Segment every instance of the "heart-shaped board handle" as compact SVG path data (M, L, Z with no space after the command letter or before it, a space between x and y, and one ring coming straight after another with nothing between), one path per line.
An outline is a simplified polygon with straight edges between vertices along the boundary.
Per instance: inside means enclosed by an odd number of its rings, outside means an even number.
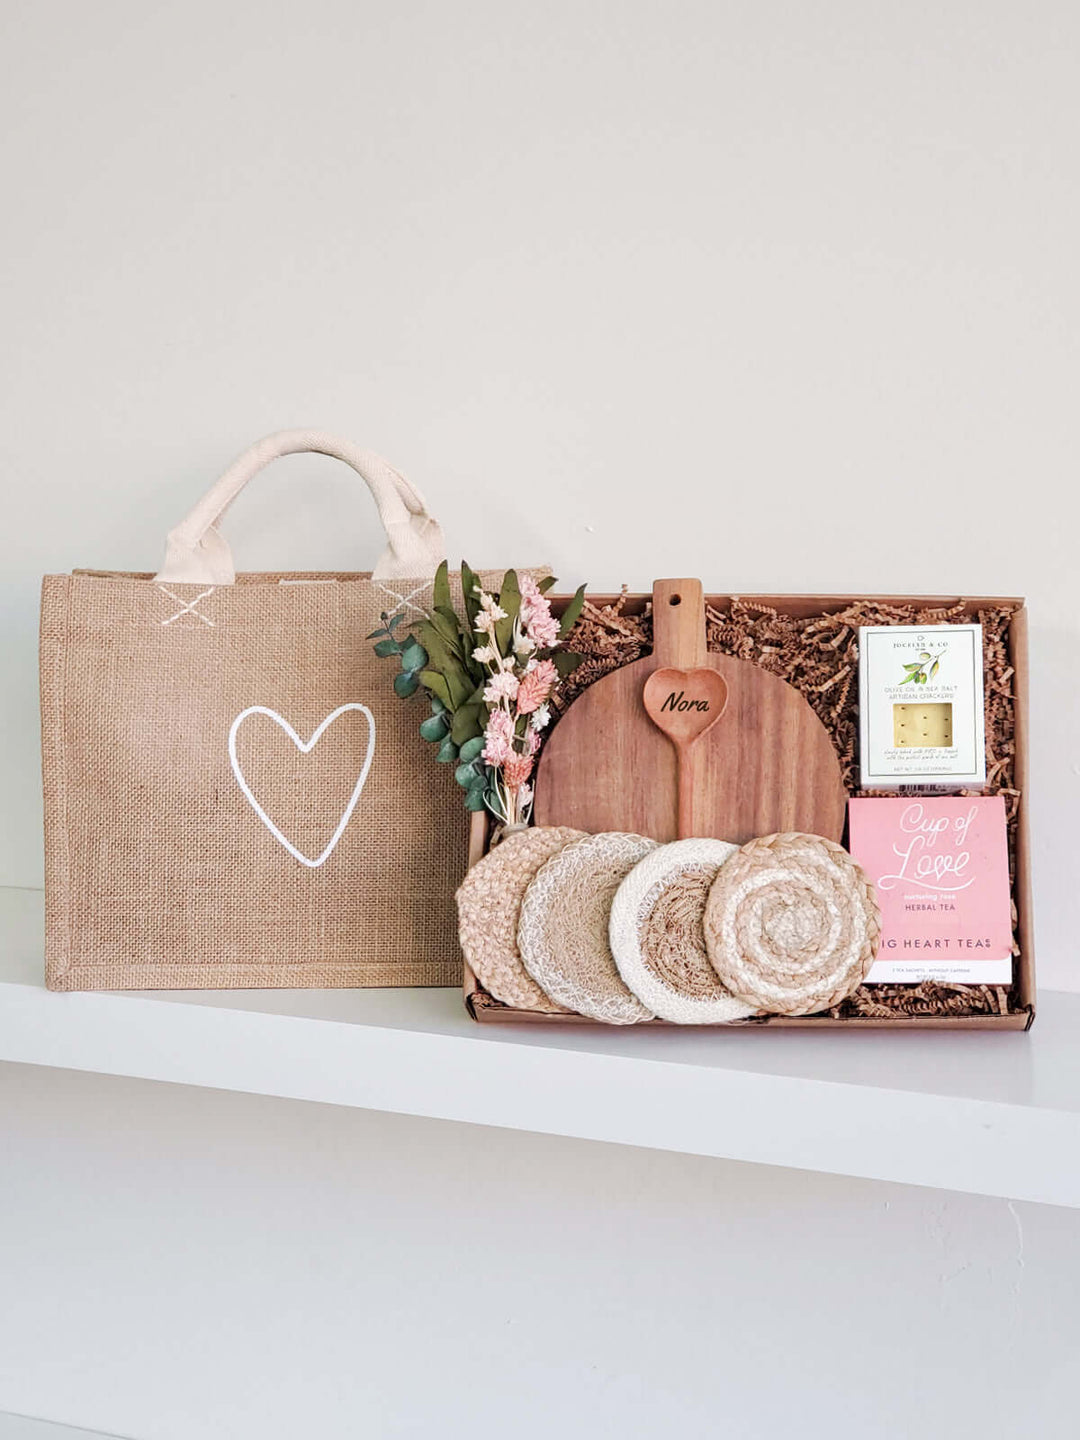
M662 663L645 681L642 694L643 707L650 719L676 748L678 776L678 837L687 838L694 836L694 805L697 780L692 747L722 717L728 701L728 687L721 674L702 665L707 655L704 596L701 581L690 579L656 581L653 588L654 657Z
M687 670L665 667L653 672L646 680L643 691L644 707L651 720L678 748L692 745L720 719L727 704L728 688L724 678L716 671L704 667Z

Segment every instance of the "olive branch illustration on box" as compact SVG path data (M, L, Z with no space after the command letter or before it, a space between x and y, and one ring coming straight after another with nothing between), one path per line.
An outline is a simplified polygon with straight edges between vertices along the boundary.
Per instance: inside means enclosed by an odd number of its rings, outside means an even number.
M938 672L941 658L944 651L933 657L928 651L923 651L916 662L905 662L903 667L907 674L901 684L913 683L920 684L926 684L935 677Z

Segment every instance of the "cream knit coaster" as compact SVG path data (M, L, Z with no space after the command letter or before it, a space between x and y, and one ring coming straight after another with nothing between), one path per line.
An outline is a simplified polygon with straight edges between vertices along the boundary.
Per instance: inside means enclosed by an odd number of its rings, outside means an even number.
M705 945L703 919L708 892L722 864L739 851L737 846L717 839L697 838L665 844L645 856L621 882L612 906L609 929L610 947L620 974L632 993L659 1017L678 1024L727 1024L755 1013L755 1007L733 996L710 965Z
M815 1013L837 1004L861 984L874 959L880 936L880 916L872 884L847 851L832 841L814 835L787 833L753 839L719 869L709 895L704 918L705 940L710 961L722 981L739 997L769 1013L796 1015Z
M517 941L526 970L550 997L581 1014L612 1024L630 1024L652 1018L652 1012L633 996L619 976L607 939L611 904L622 879L645 854L656 847L656 842L636 835L608 831L570 843L544 864L523 897Z
M460 943L467 962L489 993L507 1005L536 1011L566 1013L565 1008L549 998L524 969L517 943L517 933L522 897L541 866L568 843L585 837L583 832L566 827L535 827L511 833L470 869L457 892Z

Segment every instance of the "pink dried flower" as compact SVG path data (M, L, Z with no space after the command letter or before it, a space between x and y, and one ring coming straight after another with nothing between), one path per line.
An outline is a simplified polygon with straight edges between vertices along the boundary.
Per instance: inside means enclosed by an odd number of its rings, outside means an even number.
M510 671L501 671L492 676L483 693L484 702L490 705L498 705L502 699L512 703L518 694L519 682L516 676Z
M559 624L551 614L550 605L533 577L526 575L520 579L521 602L520 613L526 636L540 649L553 648L559 641Z
M548 698L558 678L556 667L551 660L543 660L528 670L518 686L516 698L518 714L528 714L537 710Z
M526 633L539 649L550 649L555 647L559 640L559 623L551 614L545 600L543 612L531 611L526 622Z
M509 742L513 739L515 731L514 720L507 710L501 708L493 711L489 717L486 733L500 736Z
M512 743L514 735L514 722L508 711L500 708L493 711L489 718L485 733L485 744L482 756L486 763L496 766L504 765L514 754Z
M503 775L505 783L508 789L513 792L517 791L526 784L532 772L534 760L532 756L513 754L510 759L503 763Z
M526 732L524 739L525 743L525 754L531 756L535 755L540 748L541 738L539 731L534 728L530 725Z

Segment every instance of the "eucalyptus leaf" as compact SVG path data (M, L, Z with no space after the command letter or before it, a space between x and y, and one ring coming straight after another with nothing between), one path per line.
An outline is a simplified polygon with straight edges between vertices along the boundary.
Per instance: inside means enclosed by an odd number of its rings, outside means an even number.
M465 795L464 803L467 810L471 812L481 812L485 807L485 797L483 787L470 790Z
M475 736L460 746L460 757L463 762L471 762L480 756L486 743L484 736Z
M417 640L410 638L401 650L401 662L403 670L410 672L419 671L426 667L429 658L425 649Z
M442 700L437 694L432 694L430 698L433 714L437 714L444 713L448 708ZM420 683L424 683L423 676Z
M449 734L450 724L447 714L444 710L442 713L430 716L419 725L419 732L423 739L430 742L439 742Z
M436 760L440 763L447 763L456 762L458 758L458 748L454 743L452 739L448 736L442 742L436 755Z
M391 633L386 627L380 627L367 634L366 638L370 640L382 636L387 636Z
M475 764L471 763L459 763L454 773L455 781L464 788L472 788L478 781L482 781L482 775Z
M559 634L562 639L568 635L582 613L585 599L585 586L581 585L576 591L566 608L560 620Z
M385 658L400 653L401 647L397 641L391 638L378 641L373 648L376 655L381 658Z
M409 672L400 672L394 677L393 687L396 694L402 698L408 698L414 694L418 687L419 682L416 674Z

